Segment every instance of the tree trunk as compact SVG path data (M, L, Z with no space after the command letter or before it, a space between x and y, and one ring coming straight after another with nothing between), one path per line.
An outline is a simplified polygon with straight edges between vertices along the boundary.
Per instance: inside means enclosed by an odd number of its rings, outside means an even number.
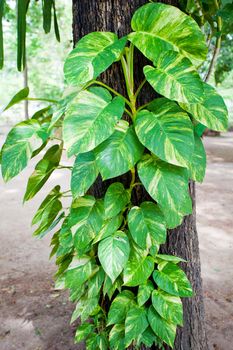
M193 214L184 218L182 225L175 229L169 231L166 245L161 248L162 251L171 254L175 254L185 259L189 262L182 266L187 274L195 292L194 298L183 299L184 309L184 327L178 329L175 345L176 350L208 350L205 328L202 288L198 239L196 228L195 211L195 184L190 182L190 190L193 200ZM111 31L117 33L120 37L125 35L131 31L130 24L131 18L136 9L148 1L142 0L133 0L129 1L121 0L73 0L73 37L75 43L83 36L93 31ZM101 77L105 82L123 94L126 94L122 72L119 64L114 64L112 68L107 70ZM143 74L142 69L146 61L138 51L135 60L135 77L136 87L143 79ZM99 178L91 191L98 197L103 195L109 183L108 181L103 182ZM143 91L141 103L145 103L156 96L148 84ZM147 195L145 191L134 192L134 202L139 204L146 199ZM130 176L126 174L119 179L129 185ZM177 0L171 1L167 0L162 2L177 6Z

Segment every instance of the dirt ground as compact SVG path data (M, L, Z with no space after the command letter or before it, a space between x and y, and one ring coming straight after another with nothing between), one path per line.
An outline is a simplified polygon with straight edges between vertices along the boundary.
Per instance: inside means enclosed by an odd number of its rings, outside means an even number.
M82 348L73 344L75 325L70 326L69 321L74 306L68 301L68 296L66 292L58 292L53 289L53 275L55 271L54 262L48 260L50 250L48 237L40 240L31 237L31 231L30 222L33 214L48 191L57 182L64 184L63 188L66 189L68 173L63 170L57 171L51 178L47 184L33 200L22 206L22 200L26 184L26 180L33 170L36 161L32 161L28 168L17 178L6 184L0 183L0 198L1 208L0 231L0 350L77 350ZM233 202L233 133L228 133L223 136L215 138L206 138L205 143L208 155L208 165L206 178L203 184L197 186L197 216L202 266L207 324L210 350L233 350L233 271L232 267L233 259Z

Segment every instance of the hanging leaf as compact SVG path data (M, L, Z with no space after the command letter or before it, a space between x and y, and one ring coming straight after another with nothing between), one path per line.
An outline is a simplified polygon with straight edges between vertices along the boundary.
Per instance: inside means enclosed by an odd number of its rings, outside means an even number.
M151 202L144 202L138 207L136 206L131 209L128 215L128 223L131 235L136 243L143 249L150 248L153 243L157 243L160 244L165 243L166 239L166 227L164 217L158 206Z
M109 334L110 348L116 350L125 350L125 339L124 341L125 333L125 325L123 324L115 324L111 330Z
M74 245L78 253L81 255L84 253L89 244L94 238L102 227L104 215L104 208L102 200L95 200L95 198L91 196L86 196L77 199L73 205L70 216L68 224L71 228L74 239Z
M123 216L121 215L122 214L118 215L106 220L104 220L103 224L99 232L95 238L94 237L93 244L94 244L109 236L111 236L114 232L118 230L123 220Z
M43 201L40 206L32 220L32 225L34 225L38 223L38 222L42 220L42 217L45 211L47 211L47 207L48 209L56 199L60 197L60 186L55 186L49 193Z
M137 161L141 158L143 151L143 147L138 140L132 127L129 127L128 122L121 119L115 128L115 132L104 142L98 146L95 150L96 157L98 166L100 170L101 175L104 180L119 176L127 172L134 167Z
M94 153L91 150L90 152L81 154L77 156L72 170L71 183L71 189L73 197L75 198L83 196L92 185L95 181L98 175L98 170Z
M24 100L28 97L29 93L29 89L30 88L26 87L17 92L11 99L7 104L7 105L3 107L3 108L0 112L1 113L12 107L14 105Z
M151 294L154 289L154 285L153 284L149 279L146 283L139 285L138 293L137 297L138 305L141 306L145 304L148 300L150 298Z
M24 201L27 201L33 198L36 194L43 186L46 182L52 173L57 167L59 164L62 152L62 148L58 145L54 145L46 152L43 158L39 161L35 167L35 169L31 176L29 178L26 190L24 197Z
M141 334L145 331L149 324L148 323L147 318L147 314L145 309L141 307L139 307L135 305L136 306L131 306L128 312L127 313L125 323L125 347L127 347L135 340L137 340L140 335Z
M182 108L189 112L195 119L207 127L213 130L220 131L226 131L228 127L228 115L227 108L222 97L218 94L214 88L207 84L204 84L204 95L203 99L200 103L190 104L180 104Z
M86 338L87 338L90 333L93 333L94 329L94 325L93 325L89 323L85 323L83 324L78 326L78 327L75 334L75 343L80 342Z
M104 198L105 213L105 217L106 219L111 218L115 216L121 212L129 202L130 200L130 196L128 191L126 191L122 183L117 182L110 185L108 188Z
M187 114L183 112L177 104L164 98L160 98L153 101L148 107L149 110L142 110L137 113L135 121L135 129L140 141L151 151L161 159L172 164L188 167L190 159L192 156L194 145L193 126Z
M170 294L177 296L184 297L190 297L193 295L192 288L184 272L175 264L169 262L160 270L158 270L154 271L153 276L154 279L159 288Z
M17 67L19 71L21 71L25 69L26 59L26 16L30 0L17 0Z
M119 40L115 34L110 32L94 32L88 34L81 39L79 41L77 45L71 52L68 56L65 62L64 69L65 78L68 83L74 85L81 85L86 83L96 78L110 66L111 64L119 59L128 38L123 38Z
M155 334L171 347L173 347L176 334L176 326L173 324L164 319L157 313L153 307L154 306L150 306L148 313L148 319L151 327Z
M54 30L57 41L60 42L60 35L58 22L57 17L55 4L55 0L53 0L53 7L54 23Z
M92 297L98 296L99 293L101 288L104 281L105 275L104 270L100 267L96 274L88 281L88 297L90 298L94 298Z
M116 231L113 235L106 238L99 243L98 250L98 256L102 266L108 276L111 278L113 283L122 271L126 264L129 256L130 248L128 238L126 234L121 231Z
M156 63L156 68L149 66L145 66L143 70L146 78L155 91L164 96L172 100L185 103L196 103L201 101L203 96L203 83L195 69L187 58L180 55L174 51L169 51L161 54L158 59Z
M183 308L181 300L179 297L176 297L165 292L160 290L154 290L152 293L152 302L153 306L158 313L159 313L161 317L165 319L169 322L183 326Z
M132 287L145 283L154 270L154 262L152 257L148 256L149 257L145 256L137 259L135 257L131 257L128 261L128 262L124 270L124 283L126 286L130 286Z
M120 293L121 291L121 287L123 282L122 281L121 277L118 277L114 283L113 284L111 280L106 274L103 288L103 293L104 297L106 295L110 298L108 299L112 299L113 295L117 289Z
M75 266L72 268L70 267L65 273L65 287L68 288L76 290L82 286L84 282L86 282L91 275L92 271L92 264L91 262L88 258L87 260L77 266Z
M179 263L180 262L188 262L182 258L181 258L177 256L170 255L164 254L158 254L156 255L156 259L160 264L161 260L164 261L171 262L175 264Z
M147 191L154 200L158 203L164 214L168 227L171 228L176 227L183 215L190 213L192 204L190 201L188 193L188 173L186 169L168 164L152 156L147 155L138 163L138 173L141 180Z
M52 10L53 0L44 0L42 1L43 19L43 27L46 34L50 32L51 28L52 14Z
M123 98L119 97L112 98L110 94L107 90L100 87L95 87L88 90L82 91L72 101L67 108L66 115L64 122L63 133L64 142L69 156L76 154L88 152L93 149L113 134L116 123L122 116L124 109L124 102Z
M200 137L198 137L195 133L195 143L193 155L190 162L189 169L191 179L195 181L202 182L204 178L205 174L206 166L206 155L204 147Z
M207 49L204 36L197 24L191 17L185 14L175 7L159 3L151 3L143 6L138 9L133 16L131 24L132 28L135 32L130 34L128 37L131 42L149 59L156 62L161 53L168 50L174 50L187 57L191 60L194 65L198 66L206 59Z
M32 156L33 152L41 146L43 141L39 136L39 132L41 127L39 123L35 120L27 120L29 121L22 122L18 124L10 131L4 144L2 148L1 154L2 174L4 181L8 181L20 173L27 165Z
M124 323L125 321L126 315L130 307L133 303L134 298L134 294L130 291L129 290L125 290L116 296L111 304L108 315L108 321L107 325Z
M151 348L155 342L156 345L160 345L158 343L158 339L154 332L152 330L150 326L141 334L140 335L138 339L137 345L139 345L143 344L147 347Z

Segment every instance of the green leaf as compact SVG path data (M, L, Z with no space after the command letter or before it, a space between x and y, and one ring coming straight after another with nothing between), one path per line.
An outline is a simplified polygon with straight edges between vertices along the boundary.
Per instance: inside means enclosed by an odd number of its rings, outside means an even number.
M122 279L119 276L113 284L111 280L106 274L103 288L103 293L104 297L106 295L110 298L108 299L112 299L113 294L115 293L116 289L120 292L121 292L121 288L123 283Z
M108 187L108 188L104 198L105 216L106 220L113 217L120 213L125 207L128 203L130 199L130 196L128 191L126 191L122 183L117 182L112 184Z
M124 101L122 97L116 97L112 99L111 95L107 90L100 87L95 87L88 90L82 91L74 98L68 106L66 112L66 116L64 120L63 131L63 136L66 147L68 151L68 156L71 156L75 154L88 152L93 149L108 138L114 132L117 121L121 118L124 111Z
M16 93L7 104L7 105L3 107L3 108L0 112L1 113L12 107L14 105L24 100L28 97L29 93L29 89L27 86Z
M154 289L154 285L153 284L149 279L146 283L139 285L138 293L137 298L138 305L141 306L145 304L148 300L150 298L151 294Z
M26 60L26 16L30 0L18 0L17 3L17 67L19 71L23 70L25 68Z
M183 308L182 303L180 298L169 294L163 291L159 290L154 290L152 294L152 302L153 306L155 309L160 315L162 317L168 321L172 323L177 324L182 326L183 324Z
M78 327L75 334L75 343L82 342L80 341L85 340L90 333L93 333L94 329L94 325L93 325L89 323L85 323L79 326Z
M123 218L121 214L106 220L105 219L102 226L99 232L95 238L94 237L93 243L96 243L107 237L111 235L116 231L118 230L121 225Z
M98 256L102 266L108 276L111 278L113 283L122 271L126 264L129 256L130 248L128 238L126 234L121 231L116 231L113 235L106 238L99 243L98 250Z
M89 317L90 316L96 314L99 310L98 302L98 298L96 297L90 298L82 297L78 303L77 302L76 308L72 315L71 322L72 323L78 318L81 316L81 322L82 322L86 321Z
M180 55L174 51L169 51L160 55L158 59L156 64L156 68L149 66L145 66L143 70L146 78L155 91L171 100L186 103L195 103L200 102L203 96L203 83L195 69L192 65L190 61L186 58Z
M79 85L84 84L91 80L96 78L110 66L114 62L118 60L123 50L127 40L128 39L124 38L118 40L116 34L108 32L92 32L83 37L78 43L68 56L65 62L64 69L65 78L68 83L74 85Z
M128 312L127 313L125 323L125 347L127 347L131 344L133 340L137 340L140 334L142 334L146 329L148 327L147 314L145 309L141 307L139 307L135 305L136 306L131 306Z
M152 330L150 326L141 334L140 335L138 339L137 345L141 345L142 342L146 347L147 345L150 349L155 341L157 346L157 337L153 331Z
M164 217L158 206L151 202L144 202L138 207L136 206L131 209L128 215L128 225L132 236L135 242L143 249L150 248L153 243L157 243L160 244L165 243L166 239L166 227Z
M154 269L154 262L152 257L148 256L148 257L145 256L138 259L134 258L136 257L131 257L128 261L124 270L124 285L133 287L145 283L152 273Z
M176 326L173 324L164 319L157 313L153 307L151 305L148 311L148 319L151 327L155 334L171 347L173 347L176 334Z
M156 62L161 53L168 50L174 50L187 57L197 66L198 66L206 59L207 49L204 36L196 22L191 18L175 7L159 3L151 3L140 7L135 13L132 19L131 25L135 33L131 33L128 38L145 56L151 60Z
M194 152L192 157L190 161L189 168L190 177L195 181L202 182L205 176L206 164L206 155L204 147L200 137L198 137L195 133L195 143Z
M228 127L228 113L227 108L222 97L218 94L214 88L207 84L204 84L204 95L203 99L200 103L190 104L180 104L182 108L189 112L195 119L207 127L212 130L221 131L226 131Z
M102 200L95 200L95 198L91 196L87 196L79 198L75 201L74 208L72 208L70 217L69 224L71 228L74 239L74 245L77 251L80 255L84 253L89 246L90 243L94 238L102 227L104 216L104 208Z
M81 154L77 156L72 170L71 183L71 189L73 197L75 198L83 196L92 185L95 181L98 175L98 170L94 153L91 150L90 152Z
M38 222L42 220L42 217L43 215L53 203L59 196L60 198L60 186L55 186L49 193L46 197L41 204L32 220L32 225L34 225L38 223Z
M54 145L46 152L43 158L39 161L35 167L35 169L31 176L29 178L26 190L24 197L24 201L31 200L42 187L46 182L52 173L57 167L59 164L62 152L62 148L58 145Z
M105 274L102 268L100 267L98 271L96 273L88 282L88 298L92 298L96 296L98 296L100 290L104 281L105 275Z
M41 126L36 120L27 120L29 121L22 122L18 124L10 131L4 144L2 148L1 154L2 174L4 181L8 181L20 173L27 165L32 156L33 152L37 149L42 145L42 141L38 134Z
M176 265L172 263L168 262L161 270L157 270L153 272L153 277L156 283L159 287L160 288L168 293L176 296L185 297L191 297L193 294L192 288L190 283L186 276L186 274Z
M43 28L46 34L50 32L51 28L52 12L52 8L53 0L44 0L42 1L43 7L42 5L43 15Z
M171 164L187 167L192 156L194 147L194 143L193 126L189 117L176 103L163 98L160 98L153 101L148 107L150 110L142 110L137 113L135 121L135 129L140 141L151 151L161 159Z
M175 166L164 162L152 156L146 155L138 165L138 171L139 177L151 197L158 203L164 214L168 227L171 228L176 227L183 215L188 214L191 210L191 204L188 193L188 171L184 168Z
M127 290L124 290L124 291L117 295L111 304L108 315L108 321L107 325L109 325L119 323L119 324L125 322L126 315L129 309L132 304L134 299L134 295L131 291Z
M136 163L141 157L143 152L143 147L140 143L132 127L129 127L128 122L121 120L115 128L115 132L104 142L95 149L95 151L97 162L101 175L104 180L118 176L119 176L129 171Z
M124 339L125 335L125 325L123 324L115 324L112 328L109 334L110 348L112 350L125 350L125 343Z
M186 260L184 260L184 259L177 256L170 255L164 254L157 254L156 257L157 260L158 258L160 263L160 260L174 263L175 264L179 263L180 262L186 262Z
M80 261L80 265L76 266L73 268L70 267L65 273L65 286L66 288L70 288L72 290L76 290L80 288L83 284L83 283L87 281L91 275L92 271L92 264L89 260L82 262L82 265Z

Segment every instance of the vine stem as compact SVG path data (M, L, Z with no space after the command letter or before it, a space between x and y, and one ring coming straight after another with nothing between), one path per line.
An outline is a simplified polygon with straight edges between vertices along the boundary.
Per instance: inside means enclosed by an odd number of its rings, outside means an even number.
M214 49L213 54L208 71L205 78L205 82L208 82L214 69L218 56L220 51L221 45L221 36L222 24L222 20L220 16L218 16L217 19L217 32L220 32L219 36L217 37L216 42ZM217 0L214 0L215 5L217 9L219 9L219 5Z
M74 167L70 166L66 166L60 165L59 164L58 169L68 169L70 170Z
M135 93L135 97L137 100L137 98L139 94L146 82L146 79L144 79L139 86Z
M126 104L128 104L129 107L131 107L130 101L128 100L122 95L115 90L110 87L104 83L100 81L95 80L94 82L93 80L93 84L97 84L104 87L114 94L123 98Z
M28 97L26 98L25 99L25 100L32 101L43 101L52 103L56 103L57 105L58 101L56 100L44 98L34 98Z

